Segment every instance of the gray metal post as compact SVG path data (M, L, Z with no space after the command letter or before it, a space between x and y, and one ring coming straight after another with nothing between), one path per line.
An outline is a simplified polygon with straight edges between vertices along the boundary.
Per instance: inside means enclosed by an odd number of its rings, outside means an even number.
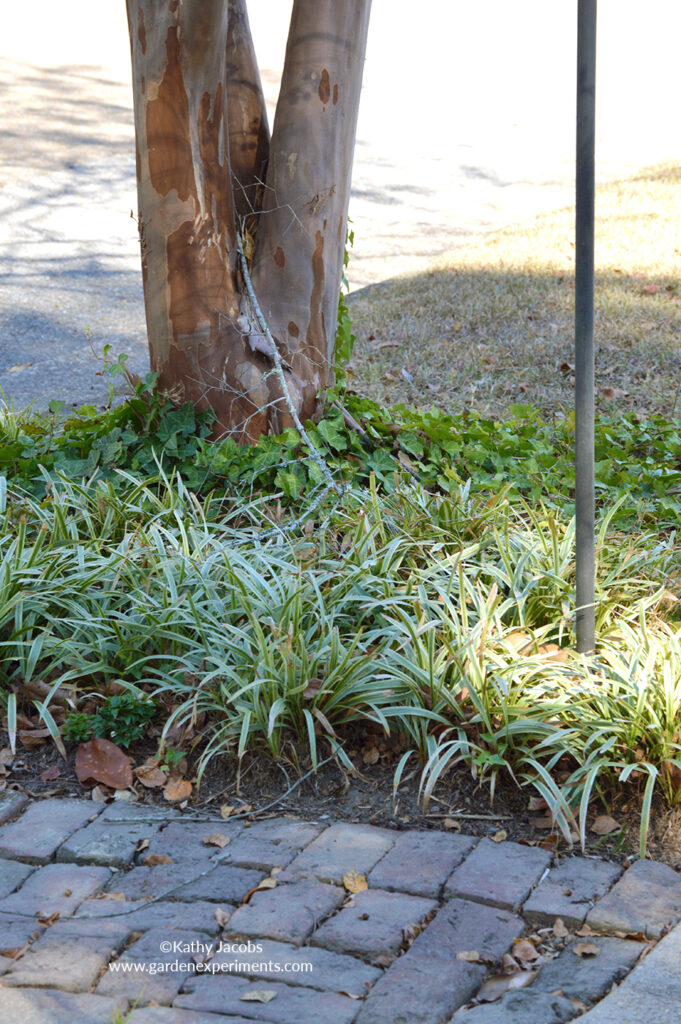
M595 83L597 0L578 0L577 111L576 128L576 240L575 295L575 442L576 558L576 617L577 651L588 654L595 650L595 508L594 479L594 346L593 335L594 313L594 223Z

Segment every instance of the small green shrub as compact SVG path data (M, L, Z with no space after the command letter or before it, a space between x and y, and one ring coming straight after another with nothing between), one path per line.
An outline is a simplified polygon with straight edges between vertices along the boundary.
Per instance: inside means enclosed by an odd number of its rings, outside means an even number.
M141 698L128 692L124 694L108 696L96 714L77 712L68 715L63 728L63 737L67 742L78 743L88 740L93 736L110 740L123 748L127 748L142 738L150 721L157 712L156 702L147 698Z
M158 707L154 701L127 692L119 695L113 695L107 698L93 719L93 731L96 736L114 741L122 747L127 748L143 736L149 723L156 713Z
M89 740L94 735L94 716L90 714L81 712L73 712L67 716L62 729L62 735L64 740L69 743L78 744Z

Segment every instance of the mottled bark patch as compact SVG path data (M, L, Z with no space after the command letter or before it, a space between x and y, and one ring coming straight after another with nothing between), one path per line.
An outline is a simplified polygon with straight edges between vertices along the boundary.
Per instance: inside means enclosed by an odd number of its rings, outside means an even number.
M298 325L294 321L290 321L288 325L288 332L291 337L298 338L300 333Z
M325 106L328 102L331 94L330 79L328 71L329 70L323 69L318 90L320 100Z
M177 191L179 199L183 201L196 194L190 138L189 109L180 60L180 49L177 26L169 27L166 42L167 65L155 98L148 101L146 109L146 124L150 179L153 187L161 196L167 196L173 188Z
M180 334L188 335L192 333L201 319L195 291L195 283L192 263L193 259L192 243L193 226L191 221L187 221L168 237L166 245L167 257L167 280L170 297L169 314L175 339Z
M225 297L232 292L232 284L219 247L208 240L206 223L197 224L187 221L168 237L166 246L167 258L167 278L169 294L169 314L174 339L191 336L200 324L207 325L211 341L215 340L219 331L220 310L226 310Z
M339 89L338 84L334 84L332 102L334 106L337 105L339 94Z
M222 84L218 81L211 113L211 98L207 91L203 94L199 112L198 131L203 184L204 209L206 216L210 216L215 202L215 222L213 229L216 245L219 240L219 225L224 224L228 226L231 244L234 240L231 232L232 194L226 156L220 145L220 133L219 128L224 116L224 109Z
M138 12L138 39L143 56L146 54L146 33L143 10L141 5Z
M286 261L285 255L281 246L278 246L275 252L273 257L274 261L279 268L284 268Z

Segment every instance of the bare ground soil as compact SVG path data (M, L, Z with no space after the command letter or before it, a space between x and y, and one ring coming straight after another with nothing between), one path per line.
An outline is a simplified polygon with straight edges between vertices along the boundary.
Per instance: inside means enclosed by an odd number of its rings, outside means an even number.
M530 810L531 789L518 787L509 779L500 779L491 803L488 780L474 780L467 768L457 767L438 785L424 814L417 770L406 776L395 795L393 788L395 764L389 750L383 753L376 764L365 765L359 752L367 737L361 728L355 733L355 774L349 774L335 760L323 765L317 772L308 774L309 764L297 768L288 756L276 762L263 754L246 755L240 768L236 758L223 756L212 760L200 785L183 808L186 814L199 813L217 817L225 805L253 820L290 813L307 820L363 822L391 828L448 830L481 837L492 836L544 847L558 854L580 853L578 842L571 847L542 811ZM87 796L92 789L82 787L75 775L73 750L66 763L50 742L30 750L19 750L4 784L37 798ZM614 832L604 837L588 832L585 853L620 861L638 856L640 796L633 787L621 791L616 799L595 812L607 811L621 826ZM658 799L653 806L647 856L665 862L681 872L681 807L670 808ZM165 804L160 790L147 789L135 782L135 801ZM133 764L140 764L157 750L155 743L138 744L132 751ZM6 745L7 735L0 732L0 745ZM186 776L191 778L194 765L190 762Z

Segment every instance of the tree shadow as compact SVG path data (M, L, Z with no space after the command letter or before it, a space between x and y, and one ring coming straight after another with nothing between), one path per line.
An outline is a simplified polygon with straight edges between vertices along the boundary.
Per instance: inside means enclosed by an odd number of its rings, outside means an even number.
M4 59L0 60L0 95L3 105L3 129L0 246L0 386L6 400L21 408L32 402L44 410L51 399L65 401L68 406L90 403L100 405L107 400L110 376L101 376L103 348L111 345L109 358L114 361L121 352L130 353L129 367L141 376L149 369L136 223L129 218L137 203L131 87L108 79L94 66L41 67Z
M110 381L114 382L116 393L119 398L125 390L124 377L112 378L105 365L104 348L110 347L107 361L112 364L122 352L128 354L127 367L142 378L150 370L145 331L111 331L86 327L67 313L63 316L29 309L0 311L0 332L3 360L0 370L0 397L19 410L31 404L37 409L46 410L52 400L64 401L68 408L76 408L86 403L102 407L108 400ZM118 287L126 282L117 281Z
M50 173L61 168L70 169L103 157L134 153L134 132L130 86L108 80L97 73L99 68L86 66L40 67L0 58L0 95L3 107L3 138L2 155L3 177L43 172Z

